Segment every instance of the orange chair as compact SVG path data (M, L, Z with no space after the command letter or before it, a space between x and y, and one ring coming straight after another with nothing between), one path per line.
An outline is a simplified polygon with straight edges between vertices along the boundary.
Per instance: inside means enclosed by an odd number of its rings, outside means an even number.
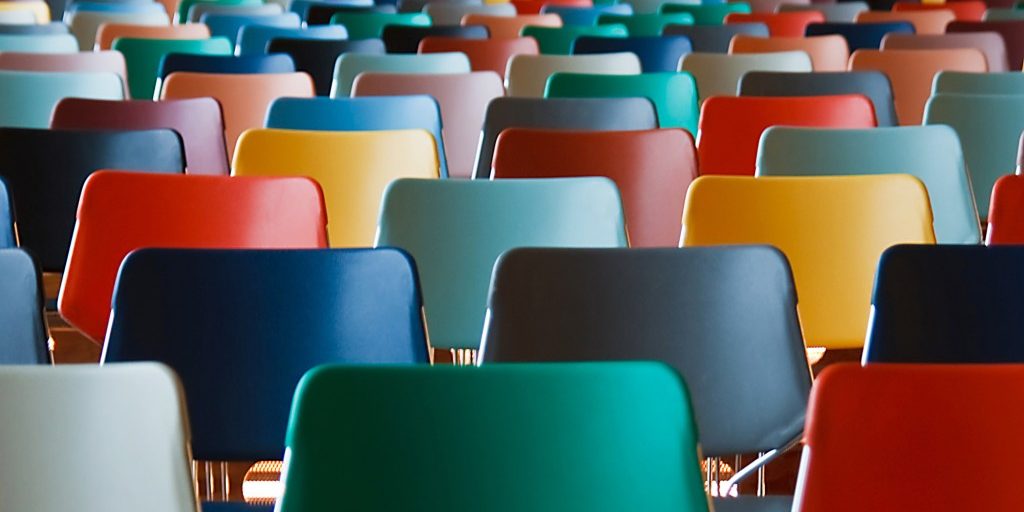
M605 176L612 179L620 190L631 247L674 247L678 244L685 192L698 172L693 139L685 130L675 129L601 132L521 129L505 129L498 137L494 154L492 179Z
M120 76L125 85L125 95L128 96L127 83L127 71L124 56L118 51L97 51L60 54L0 52L0 70L21 71L85 72L96 72L113 73Z
M987 7L986 2L975 0L958 0L934 4L900 1L895 3L891 11L898 12L923 11L946 10L951 11L954 15L956 20L961 21L982 21Z
M594 6L592 0L510 0L510 2L516 9L517 13L521 15L540 14L542 9L546 5L553 5L563 7L574 7L585 8Z
M900 125L916 125L921 124L926 103L931 94L933 78L940 71L986 72L988 67L985 55L979 49L962 49L918 50L857 50L852 54L849 65L849 71L880 71L885 73L891 81L896 112Z
M957 18L952 11L947 9L939 10L895 11L866 11L859 13L855 19L856 23L887 23L901 21L910 22L914 27L915 33L920 35L929 34L944 34L946 26Z
M730 44L729 53L737 54L742 53L764 53L790 51L804 51L810 56L814 72L840 72L845 71L849 57L849 49L845 38L839 35L810 36L806 37L771 37L767 38L744 35L735 35Z
M263 127L267 110L272 101L280 97L315 97L314 83L307 73L267 74L225 74L177 72L170 74L164 81L161 93L161 99L175 99L211 97L220 102L224 116L226 149L230 159L234 152L235 144L241 133L248 129Z
M468 14L462 18L461 25L481 25L487 27L491 39L508 39L519 38L521 30L527 26L562 27L562 21L560 16L556 14L542 14L507 16L503 16L479 14Z
M862 366L849 363L829 367L815 380L807 415L805 443L793 511L818 512L925 510L946 511L1017 510L1024 501L1024 488L1019 483L1018 461L1024 458L1024 441L1019 433L1024 430L1024 365L947 364L882 364Z
M788 11L790 12L770 13L729 13L724 20L726 24L743 23L763 23L767 26L772 37L804 37L807 26L812 23L825 23L824 14L818 11Z
M830 96L782 97L711 97L702 105L698 129L698 158L701 175L719 174L753 176L758 146L762 131L773 125L843 128L869 128L877 126L872 102L863 95L835 95Z
M148 247L183 248L327 248L325 205L319 186L309 178L246 178L219 176L196 176L100 171L93 174L85 183L79 205L75 230L59 296L58 308L63 318L100 344L105 336L115 278L123 258L133 250Z
M975 48L985 54L988 66L988 71L992 73L1002 73L1008 71L1008 56L1005 41L999 33L993 32L966 32L962 33L948 33L937 35L924 35L889 33L882 40L880 50L914 50L960 48Z
M205 24L195 23L185 25L157 26L105 23L99 27L96 37L95 50L110 50L115 39L120 38L165 39L208 39L211 35L209 29Z
M537 41L531 37L526 37L510 39L472 39L449 37L427 37L420 41L418 53L435 53L462 52L468 56L472 71L492 71L498 74L500 78L504 80L508 62L511 57L522 54L529 55L539 55L539 49Z
M989 209L986 245L1024 245L1024 176L1018 175L1007 175L998 179L993 189Z

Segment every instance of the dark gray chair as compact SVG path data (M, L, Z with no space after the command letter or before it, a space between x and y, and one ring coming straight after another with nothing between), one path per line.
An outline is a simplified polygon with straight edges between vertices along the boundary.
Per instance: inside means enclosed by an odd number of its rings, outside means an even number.
M329 96L334 74L335 63L340 55L344 53L362 53L385 54L385 46L382 40L378 39L346 40L325 40L282 38L274 38L268 45L268 53L282 53L290 55L294 63L296 70L308 73L313 79L317 96Z
M69 34L68 26L59 22L51 22L53 23L25 25L17 24L0 24L0 34L7 35L44 35Z
M413 54L417 53L420 41L427 37L445 37L467 39L486 39L490 36L488 29L480 25L463 26L453 25L441 25L425 27L419 26L390 25L383 28L382 38L388 53L406 53Z
M897 126L891 83L885 73L874 71L852 72L783 73L779 72L748 72L741 78L739 89L741 96L807 96L861 94L868 97L873 103L879 127Z
M494 149L498 135L507 128L536 128L599 131L645 130L658 128L657 115L653 103L645 98L567 98L549 99L504 97L492 100L487 109L477 155L475 179L486 179L490 176Z
M50 362L47 342L48 338L43 313L43 298L39 271L31 257L21 249L0 249L0 327L0 365L19 364L46 364Z
M730 43L733 37L740 34L761 37L769 37L769 31L767 25L763 23L736 23L721 25L668 25L663 30L663 35L681 35L689 38L693 52L722 53L728 53Z
M887 23L810 23L805 30L805 36L815 36L836 34L845 38L851 52L861 49L879 49L883 38L889 33L904 34L915 34L914 26L909 22L900 21Z

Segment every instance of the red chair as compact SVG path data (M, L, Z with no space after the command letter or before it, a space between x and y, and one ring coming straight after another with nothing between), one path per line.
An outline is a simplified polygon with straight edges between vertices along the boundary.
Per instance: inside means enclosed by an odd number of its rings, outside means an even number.
M697 143L700 174L724 174L753 176L758 145L762 133L766 128L776 125L833 128L869 128L877 125L871 100L861 95L835 95L829 96L786 97L711 97L703 103L698 127L699 138Z
M516 10L519 15L530 14L540 14L542 9L546 5L553 5L571 7L593 7L593 0L509 0Z
M59 296L58 308L61 315L95 342L102 343L107 328L111 297L119 267L124 257L133 250L146 247L183 248L327 248L325 205L319 186L309 178L250 178L215 176L191 176L99 171L86 180L79 205L75 230Z
M955 21L947 25L946 33L981 32L997 32L1003 37L1006 47L1010 69L1016 71L1020 71L1024 65L1024 20L1010 20L1006 21L989 21L979 22Z
M807 10L809 11L792 11L776 13L729 13L724 20L726 24L741 23L762 23L766 24L772 37L804 37L807 26L812 23L822 23L826 21L823 12Z
M989 209L986 245L1017 245L1024 244L1024 175L1008 175L997 179L993 189Z
M793 510L802 512L1018 510L1024 501L1024 486L1019 485L1018 463L1024 456L1024 365L970 365L882 364L862 366L848 363L828 367L815 381L807 416L804 453Z
M604 176L614 181L620 190L631 247L678 247L684 198L690 183L698 173L693 138L683 129L598 132L539 130L514 128L503 130L497 139L493 162L492 178L542 178Z
M897 12L910 11L945 10L950 10L958 21L981 21L987 8L985 2L974 0L967 0L965 1L956 1L939 4L926 4L914 2L901 1L897 2L893 5L892 10Z
M472 39L448 37L425 37L419 44L418 53L430 53L461 52L467 55L472 71L495 71L504 81L508 60L515 55L539 55L539 49L537 41L531 37L508 39Z

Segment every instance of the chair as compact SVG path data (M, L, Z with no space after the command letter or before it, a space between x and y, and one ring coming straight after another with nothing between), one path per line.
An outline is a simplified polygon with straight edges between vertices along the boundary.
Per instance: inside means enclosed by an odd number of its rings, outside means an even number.
M981 21L991 22L994 21L1003 21L1024 20L1024 11L1016 9L1015 7L989 7L986 11Z
M15 233L16 229L14 224L15 216L13 202L6 182L0 176L0 250L18 247L18 241Z
M589 7L569 6L557 5L553 4L545 5L541 10L541 14L557 14L562 20L563 25L568 26L593 26L598 24L598 20L602 14L619 14L626 15L635 14L632 5L625 3L620 4L602 5L596 5Z
M287 28L268 26L246 25L239 32L235 51L239 55L255 55L267 53L268 44L275 38L290 38L328 40L338 41L347 39L349 35L344 27L331 25L325 26L313 26L305 28Z
M509 128L499 134L495 148L491 178L496 179L519 178L558 178L604 176L614 181L621 192L630 245L634 247L672 247L677 245L685 191L697 174L697 160L692 136L679 130L597 131L570 131Z
M696 80L701 103L713 96L737 96L740 79L747 73L755 71L796 72L812 72L812 64L808 53L801 51L746 54L691 53L684 56L680 64L680 71L686 71L692 74Z
M926 107L924 124L946 124L956 130L962 145L967 166L970 171L974 194L982 220L988 218L988 206L994 184L1000 176L1013 173L1020 134L1024 130L1024 96L940 94L931 98Z
M204 20L204 16L214 16L225 15L248 16L254 17L261 16L274 16L279 15L285 12L282 5L274 3L260 4L236 4L216 2L202 2L194 4L190 9L189 16L189 22L208 23Z
M736 244L772 244L785 254L793 269L799 299L798 308L806 345L832 348L858 348L863 345L868 319L872 281L879 256L887 247L901 243L934 243L931 214L927 192L920 181L909 175L760 178L707 176L695 180L689 190L684 211L681 245L685 247Z
M813 3L807 5L791 4L780 4L778 7L778 12L785 12L809 10L814 10L822 13L827 23L853 23L859 13L869 10L867 3L859 1L844 2L831 4Z
M964 0L939 4L925 4L913 3L909 1L897 1L893 6L892 11L897 12L927 11L944 10L952 12L958 21L981 21L987 8L986 3L978 0Z
M61 22L52 22L45 24L26 24L10 23L11 20L6 20L0 14L0 34L13 35L51 35L66 34L70 33L68 26Z
M31 256L23 250L13 248L13 238L10 233L5 233L4 248L0 250L0 300L3 306L0 310L0 321L4 326L4 330L0 337L0 365L41 365L50 363L47 328L43 314L43 294L39 271ZM4 194L4 188L0 180L0 195ZM4 229L9 231L9 221ZM7 197L2 197L3 202L7 203ZM10 214L5 207L4 215Z
M436 37L467 40L488 40L488 33L486 28L481 26L462 26L458 25L446 26L431 26L427 27L398 25L387 25L382 32L382 38L389 53L408 53L413 54L417 53L421 41L429 37Z
M352 39L382 38L384 27L390 25L400 25L428 27L432 24L429 16L421 13L392 13L370 12L337 12L331 18L329 23L344 26Z
M205 3L209 0L180 0L177 5L177 9L173 20L175 24L186 24L197 20L199 18L192 18L190 11L193 6L200 3ZM228 0L226 1L215 1L214 3L233 5L259 5L264 2L253 0Z
M51 367L0 367L0 385L5 391L0 398L0 416L19 420L0 423L0 439L5 449L0 469L0 506L5 510L31 510L37 512L54 512L72 510L99 510L121 512L145 509L155 512L196 512L199 508L195 495L189 457L189 435L185 421L184 398L174 373L162 365L147 363L102 367L79 365ZM70 427L89 433L89 437L60 435ZM97 411L97 400L102 402L102 414ZM47 485L29 484L46 481Z
M548 78L555 73L601 74L612 75L636 75L641 72L640 61L634 53L622 53L591 55L536 55L516 55L509 61L506 79L506 87L509 97L543 97Z
M517 14L514 6L509 3L483 4L477 4L473 3L467 4L431 1L421 10L430 17L435 25L459 25L464 17L471 14L476 15L507 16L511 17Z
M187 40L166 40L121 38L114 42L113 49L125 54L129 79L129 88L132 99L152 99L160 96L156 88L160 63L167 54L176 53L214 55L231 55L232 44L224 38L218 38Z
M258 26L297 29L301 28L301 18L295 13L290 12L268 15L214 13L203 15L201 23L205 24L209 27L211 36L224 37L234 44L239 40L239 34L245 26ZM261 54L262 50L255 53Z
M990 73L976 73L949 71L941 71L935 75L932 90L932 95L943 94L1005 95L1013 95L1024 94L1024 74L1017 71Z
M731 13L725 16L725 23L744 23L759 22L767 24L771 37L803 37L808 24L825 22L823 13L815 11L797 11L795 12L769 13Z
M144 39L179 40L188 40L209 39L211 35L208 27L202 24L176 25L172 26L152 25L138 25L131 23L126 24L107 22L97 27L95 50L112 50L115 40L121 38Z
M882 23L903 21L911 23L914 27L916 35L936 35L945 33L947 25L957 19L952 11L947 9L941 10L897 11L865 11L860 13L855 20L856 23Z
M50 117L55 104L63 98L72 97L119 100L124 98L124 86L120 78L113 73L38 72L30 71L0 71L0 126L5 127L44 128L49 127Z
M110 49L109 45L105 48L96 48L96 37L100 26L106 24L164 26L169 25L169 18L165 12L158 11L136 12L129 13L123 12L101 12L79 11L64 17L70 33L75 37L80 51L91 51L95 48L100 50ZM193 28L189 30L197 30Z
M538 55L540 51L536 40L530 37L503 39L468 39L448 37L426 37L421 41L418 49L418 53L433 53L460 52L465 54L468 58L473 71L492 71L498 74L500 78L504 81L508 62L514 55Z
M50 13L48 5L42 1L16 1L14 2L6 2L0 5L0 11L7 11L28 10L34 14L38 24L45 24L51 21Z
M748 3L740 2L728 2L730 3L706 4L663 3L658 12L667 13L686 13L691 15L693 19L693 24L701 26L713 26L725 24L725 17L732 13L747 14L751 14L751 8Z
M313 97L315 93L311 78L304 73L260 74L223 74L179 72L170 75L165 79L160 100L211 97L221 103L224 119L226 148L229 159L234 152L236 142L241 134L246 130L263 126L268 108L272 101L280 97Z
M1004 175L996 180L992 193L989 214L986 244L991 246L1004 245L1024 245L1024 216L1020 211L1021 200L1024 196L1024 179L1017 175Z
M1012 472L1007 467L1023 453L1019 433L1024 424L1014 391L1020 387L1023 377L1020 365L868 365L844 364L829 368L817 379L810 399L806 444L797 483L796 509L807 512L884 509L897 510L933 508L995 510L1014 506L1023 497ZM978 471L970 463L979 460L993 460L990 492L978 493L970 478ZM909 473L896 461L912 461L919 470ZM881 456L888 463L878 464Z
M252 74L295 73L295 66L290 56L283 54L272 54L237 56L178 54L168 54L161 62L158 73L161 79L165 79L169 74L176 72L186 72L224 74Z
M500 133L508 128L531 128L556 130L603 131L648 130L658 128L657 115L653 104L645 98L572 98L550 99L520 98L496 98L488 105L478 151L475 178L486 178L490 176L495 144Z
M575 98L645 97L653 103L658 114L659 128L684 128L692 134L696 134L699 115L697 87L694 78L687 73L676 72L662 73L647 73L635 75L607 75L564 73L559 72L549 76L544 97L555 98Z
M888 23L838 23L834 22L822 23L813 23L807 26L805 36L816 36L836 34L845 38L851 53L861 49L880 49L882 39L888 34L915 34L915 29L911 23L904 21L897 21Z
M299 385L287 437L290 460L283 478L285 490L279 506L281 512L321 508L340 501L354 509L417 509L468 511L483 503L496 512L519 510L570 511L635 508L655 512L672 510L707 511L708 505L702 482L694 419L685 385L675 373L660 364L645 362L537 365L494 365L471 370L447 367L370 368L330 366L312 370ZM541 472L539 460L574 461L548 466ZM460 450L453 450L445 442L454 436L460 440ZM455 494L444 488L453 483L466 490ZM348 393L346 389L374 389L375 393ZM408 492L392 492L396 484ZM507 418L519 419L513 428ZM431 470L441 464L445 471Z
M225 175L229 173L220 105L213 98L202 98L182 100L166 100L157 102L142 100L119 101L113 100L95 100L76 98L66 98L59 101L54 109L50 127L59 130L148 130L160 128L173 129L181 137L188 174L213 174ZM138 169L142 162L115 166L102 164L98 168L111 167Z
M758 154L756 175L761 176L808 176L886 174L896 172L912 174L926 185L932 207L936 240L945 244L977 244L981 242L982 234L970 179L957 133L947 126L923 126L845 130L828 130L781 127L768 128L762 136Z
M580 37L620 37L624 38L628 36L628 32L625 26L620 24L613 25L598 25L587 27L574 26L554 27L530 26L524 27L521 33L522 37L531 37L536 40L541 54L548 55L570 55L574 41Z
M520 37L521 30L527 26L546 27L559 27L563 26L561 18L556 14L550 14L518 15L514 16L470 13L463 16L461 24L466 25L482 25L488 28L491 39L508 39Z
M883 72L869 71L859 72L823 73L749 72L742 77L739 86L740 96L813 96L855 94L864 95L872 101L879 126L895 126L897 123L892 91L888 77Z
M883 38L881 50L917 50L963 48L974 48L980 51L986 56L988 72L1006 72L1008 68L1008 62L1005 44L1001 36L994 32L976 32L972 33L964 33L933 35L922 35L890 34ZM971 3L966 1L958 1L950 4Z
M73 53L78 51L77 39L68 34L17 35L5 34L0 34L0 52L43 53ZM11 3L21 3L19 2L7 2Z
M186 176L100 171L90 176L83 189L78 211L74 237L58 300L61 317L98 343L102 342L107 330L111 299L119 266L126 255L135 249L149 247L187 248L318 248L326 246L326 219L321 192L315 182L307 178L243 178L216 176Z
M980 22L954 21L946 27L946 33L998 32L1005 42L1009 63L1009 69L1014 70L1021 70L1024 63L1024 20L1009 20L1007 21L988 21Z
M502 252L515 247L624 247L626 243L620 199L614 183L605 178L573 178L565 179L472 181L403 179L393 182L385 191L375 246L393 246L407 250L416 261L424 293L424 310L432 347L442 349L476 350L480 342L486 307L487 290L493 265Z
M441 177L449 177L442 135L441 113L437 100L428 95L411 95L350 98L279 98L271 103L268 110L265 126L271 128L294 130L355 131L403 130L418 129L430 132L435 143Z
M351 95L353 82L360 73L373 73L432 74L467 73L471 71L468 58L463 53L444 53L408 55L396 54L380 55L352 53L342 54L337 60L331 92L331 97L342 97Z
M520 15L531 15L540 14L543 8L552 5L575 7L589 7L593 6L593 2L589 0L556 0L552 1L544 0L510 0L509 2L514 6Z
M849 51L845 39L838 35L834 35L803 37L771 37L767 38L739 35L732 39L729 51L732 54L785 52L790 51L803 51L809 55L814 72L838 72L845 71L849 57Z
M317 96L328 96L334 76L334 69L337 58L344 53L358 53L385 54L385 47L382 41L377 39L355 40L327 40L280 38L273 38L267 46L267 53L282 53L290 55L294 62L296 70L309 74L314 82Z
M572 54L597 54L631 52L637 55L640 60L642 73L676 72L682 56L692 51L689 39L682 36L648 36L644 37L610 38L606 37L581 37L576 39L572 47Z
M371 5L364 3L341 3L326 1L317 1L308 3L307 11L303 15L301 5L303 5L302 0L298 0L299 3L293 2L290 8L291 12L297 12L307 22L307 26L322 25L330 24L331 19L336 13L367 12L392 13L397 12L394 5L380 4L382 5Z
M687 13L680 12L676 13L667 13L603 14L599 17L599 25L614 24L620 24L625 26L630 36L647 37L657 37L661 35L664 28L670 24L679 25L694 24L694 17Z
M849 67L852 71L874 70L886 73L892 84L897 117L901 125L913 125L921 123L926 102L930 96L932 83L936 73L943 70L985 73L987 68L986 56L976 49L956 49L928 50L859 50L851 56Z
M124 58L120 53L111 51L99 51L95 52L86 52L51 54L9 52L0 52L0 70L17 71L74 72L113 73L119 75L126 88L127 80L127 72Z
M10 10L6 11L0 11L0 22L12 25L37 26L37 20L34 13L24 10Z
M665 27L662 37L676 35L686 36L690 41L693 52L710 53L728 53L728 49L732 39L736 35L743 34L764 37L769 37L767 25L763 23L736 23L725 25L711 25L707 26L697 25L690 26L686 25L672 25Z
M391 181L400 178L438 178L439 170L436 143L428 131L422 129L350 132L260 129L247 131L239 140L237 154L233 162L233 174L237 176L306 176L318 181L323 191L329 219L335 219L327 225L331 247L367 247L373 244L377 216L381 207L381 195Z

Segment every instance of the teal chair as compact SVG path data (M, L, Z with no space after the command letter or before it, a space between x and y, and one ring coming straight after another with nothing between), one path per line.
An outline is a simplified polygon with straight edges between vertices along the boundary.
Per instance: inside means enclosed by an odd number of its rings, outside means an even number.
M868 129L823 129L787 127L770 127L762 134L757 157L756 176L822 176L905 173L917 177L925 184L931 201L937 242L944 244L977 244L983 241L975 199L958 136L954 130L946 126L906 126Z
M425 313L432 346L441 349L477 350L481 337L492 267L503 252L516 247L623 247L627 246L621 203L616 185L606 178L571 178L567 179L527 179L482 181L399 179L384 192L376 245L397 247L407 250L416 261L423 289Z
M541 54L560 55L568 55L572 53L572 45L578 37L627 37L629 33L624 25L617 24L584 27L580 26L551 27L527 26L521 30L521 35L525 37L532 37L537 40L539 49Z
M599 18L598 25L615 24L620 24L626 27L630 36L660 36L665 26L670 25L694 25L694 17L688 13L665 13L661 14L649 13L628 15L612 14L602 14Z
M933 82L932 94L1024 94L1024 73L1019 71L998 73L974 73L943 71L936 75Z
M331 24L342 25L348 30L350 39L361 39L380 38L383 34L384 27L391 25L427 27L431 25L431 17L422 13L390 13L366 11L336 12L330 19Z
M987 8L983 16L983 21L1007 21L1024 20L1024 9L1020 9L1012 7L1006 7L1004 8Z
M124 100L124 86L120 77L114 73L86 72L46 72L0 71L0 127L39 128L44 129L49 128L52 111L61 99L71 97L110 100Z
M660 12L665 14L676 13L685 13L690 14L693 18L693 24L705 26L708 25L722 25L726 16L731 13L750 14L752 11L750 5L744 2L729 2L727 3L705 3L699 4L665 3L661 5Z
M951 126L958 134L970 174L976 202L981 219L986 220L993 186L999 177L1015 172L1019 140L1024 128L1024 95L986 95L940 94L930 98L926 106L924 124L945 124Z
M656 109L660 128L684 128L696 137L699 115L698 98L695 79L687 72L662 72L633 75L607 75L556 73L548 78L544 97L557 98L570 98L645 97L652 101Z
M469 61L466 55L460 52L451 52L447 53L417 54L379 54L345 53L339 56L336 62L330 97L350 97L353 84L357 76L362 73L440 74L467 73L471 71Z
M119 38L114 41L112 49L121 52L125 58L127 69L130 95L132 99L154 99L161 60L169 53L201 54L206 55L231 55L233 50L232 42L222 36L208 39L188 40L170 40L127 38Z
M189 19L190 11L193 6L200 3L226 6L230 5L251 6L264 4L264 0L180 0L177 11L174 14L174 23L186 23Z
M284 491L278 512L324 510L405 510L519 512L580 512L638 510L649 512L708 512L708 503L701 474L695 418L685 384L676 372L656 362L608 362L600 363L496 364L478 368L416 367L321 366L305 374L297 389L286 439L289 457L283 477Z
M240 56L251 55L267 55L268 44L274 39L286 39L327 40L338 41L347 39L348 34L344 27L338 26L315 26L304 28L293 28L259 25L246 25L241 28L237 36L235 53Z
M0 52L39 53L75 53L79 51L79 46L76 38L69 34L2 34L0 38Z

